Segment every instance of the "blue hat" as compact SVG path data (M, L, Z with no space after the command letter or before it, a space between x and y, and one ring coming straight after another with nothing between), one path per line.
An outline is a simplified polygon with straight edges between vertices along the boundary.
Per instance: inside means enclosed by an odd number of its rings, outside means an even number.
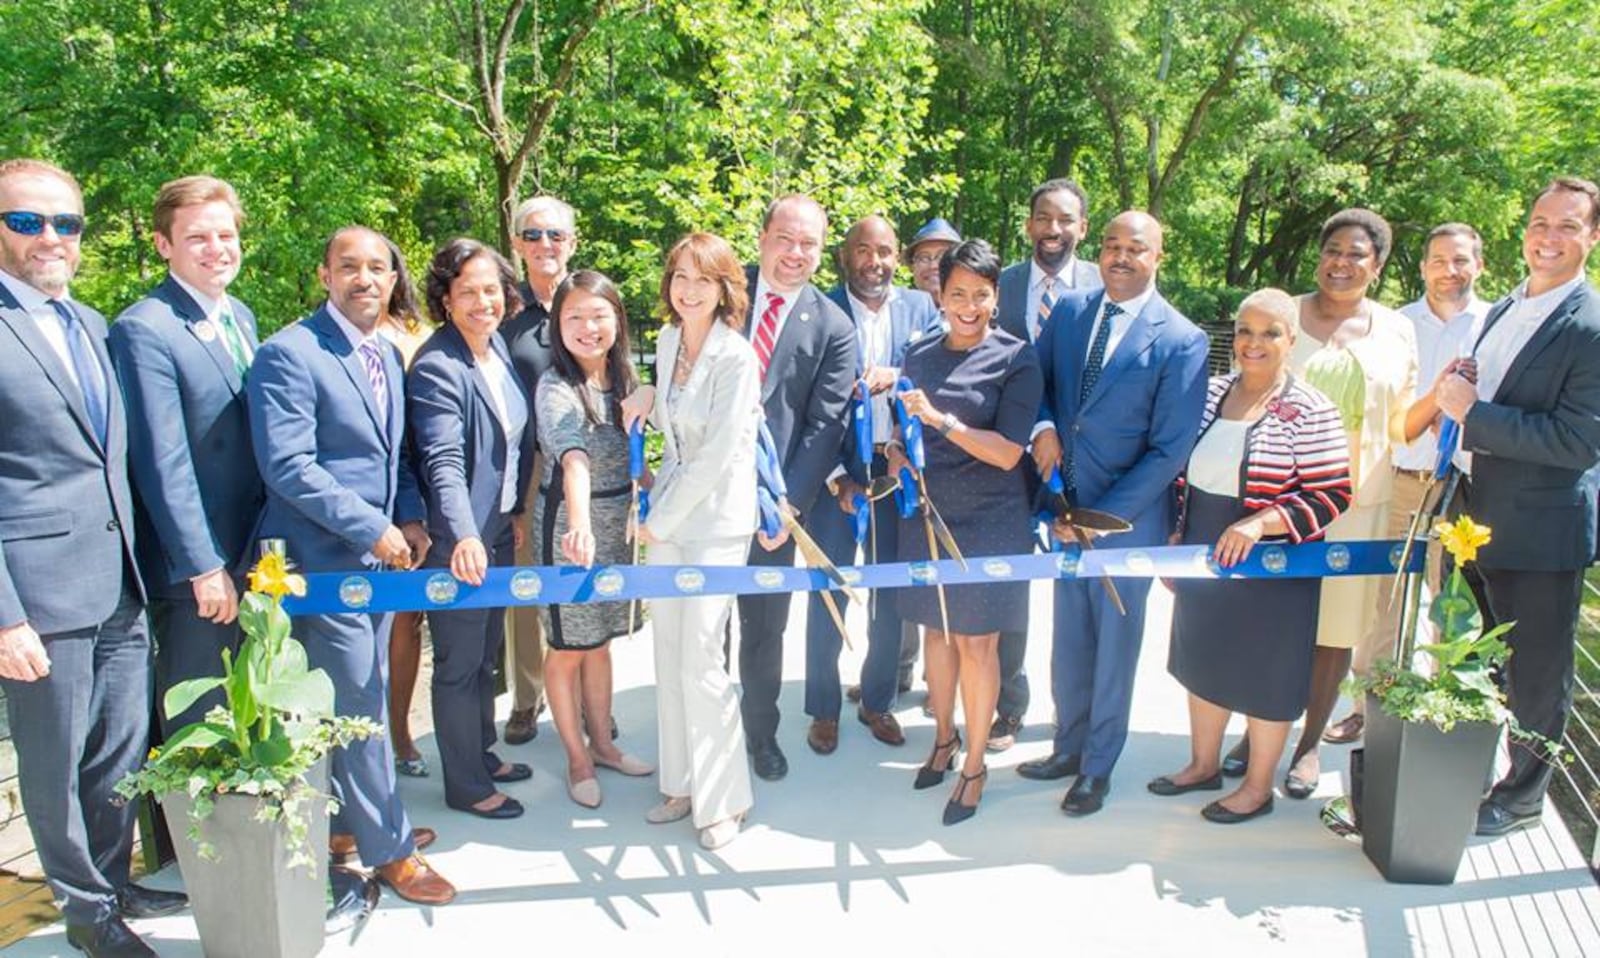
M914 251L917 246L925 242L940 241L958 244L962 242L962 238L958 231L945 219L941 217L935 217L920 228L907 246L907 253Z

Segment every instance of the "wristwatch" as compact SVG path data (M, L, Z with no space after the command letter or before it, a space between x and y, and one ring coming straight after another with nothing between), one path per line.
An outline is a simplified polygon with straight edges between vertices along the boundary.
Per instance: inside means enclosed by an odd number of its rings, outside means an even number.
M946 412L943 416L937 432L942 436L947 436L959 423L958 418L952 413Z

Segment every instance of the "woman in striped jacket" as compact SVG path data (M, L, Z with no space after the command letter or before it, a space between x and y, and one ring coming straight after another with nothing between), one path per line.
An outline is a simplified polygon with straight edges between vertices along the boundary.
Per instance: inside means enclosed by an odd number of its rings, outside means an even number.
M1213 559L1224 569L1240 563L1262 539L1296 543L1317 539L1351 501L1348 447L1339 412L1326 396L1288 374L1288 363L1297 327L1295 301L1282 290L1265 289L1248 296L1237 312L1233 352L1237 372L1211 379L1200 437L1177 487L1181 503L1179 531L1173 539L1189 544L1214 544ZM1233 711L1246 714L1253 759L1239 788L1202 809L1205 819L1231 825L1272 811L1272 780L1292 724L1306 706L1320 597L1320 579L1190 579L1177 582L1168 670L1189 690L1192 759L1183 769L1148 783L1158 796L1221 790L1220 753L1224 731Z

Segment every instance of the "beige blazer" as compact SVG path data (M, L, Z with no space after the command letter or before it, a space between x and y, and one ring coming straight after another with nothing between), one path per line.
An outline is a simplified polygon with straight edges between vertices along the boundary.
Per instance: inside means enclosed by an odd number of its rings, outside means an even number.
M651 421L665 437L664 462L652 492L647 527L654 538L678 543L753 535L758 523L754 454L761 412L759 364L753 348L745 338L722 323L715 322L686 384L678 388L671 381L680 343L680 326L664 326L657 341L659 379Z

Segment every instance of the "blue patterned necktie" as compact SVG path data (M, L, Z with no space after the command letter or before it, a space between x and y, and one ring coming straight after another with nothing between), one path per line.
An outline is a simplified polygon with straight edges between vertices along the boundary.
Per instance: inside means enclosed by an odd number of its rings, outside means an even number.
M1058 298L1057 286L1059 282L1056 277L1052 276L1046 278L1033 325L1033 341L1037 340L1043 329Z
M1092 343L1082 374L1079 400L1080 404L1086 399L1100 377L1102 372L1110 333L1114 318L1125 311L1117 304L1107 301L1104 307L1103 316Z
M1082 374L1079 399L1080 408L1098 381L1101 375L1114 318L1125 311L1117 304L1106 301L1099 326L1095 333ZM1076 505L1075 443L1065 450L1063 476L1069 499Z
M381 353L376 342L369 340L362 343L359 348L376 403L380 418L386 431L389 410L387 391L387 378Z
M49 303L63 322L69 353L91 424L102 449L106 447L109 409L100 367L89 344L80 318L69 305L58 299L50 299Z

